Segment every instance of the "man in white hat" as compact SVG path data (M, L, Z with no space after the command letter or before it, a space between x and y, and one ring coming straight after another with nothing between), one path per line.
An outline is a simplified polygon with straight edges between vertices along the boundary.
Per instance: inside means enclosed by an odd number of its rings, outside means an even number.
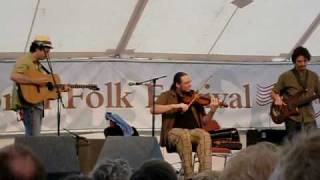
M35 38L30 47L29 53L27 53L18 59L11 73L11 80L15 82L12 95L12 109L19 112L25 128L25 132L26 136L38 136L40 135L42 119L44 114L44 103L42 102L38 104L31 104L25 101L21 95L19 88L19 84L32 84L41 86L45 85L49 81L45 78L31 78L24 73L28 70L38 71L44 73L44 70L41 65L39 61L46 59L49 53L52 48L52 44L48 36L39 35L35 37Z

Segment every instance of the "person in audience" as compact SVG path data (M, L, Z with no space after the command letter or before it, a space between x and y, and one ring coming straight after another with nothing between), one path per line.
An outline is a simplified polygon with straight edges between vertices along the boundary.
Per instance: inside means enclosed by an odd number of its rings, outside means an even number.
M62 180L93 180L91 178L83 175L71 175L66 177Z
M275 145L271 143L267 142L262 142L255 145L250 146L242 150L229 160L224 171L221 173L220 180L268 180L280 158L280 149Z
M0 180L45 180L46 178L46 174L45 169L43 165L40 161L32 152L32 151L27 148L23 146L14 144L15 145L10 145L5 147L0 150Z
M92 172L91 176L93 180L129 180L132 173L130 166L127 161L119 159L114 160L106 159L97 164Z
M176 172L172 166L167 162L162 160L151 160L146 162L131 176L130 180L177 180L177 177Z
M300 133L295 136L291 140L286 142L282 150L281 157L279 162L269 180L320 180L320 170L319 166L320 162L320 130L314 130L309 132L304 132L304 131Z
M221 172L208 170L209 171L205 171L198 174L193 177L192 180L219 180L219 175L220 177Z

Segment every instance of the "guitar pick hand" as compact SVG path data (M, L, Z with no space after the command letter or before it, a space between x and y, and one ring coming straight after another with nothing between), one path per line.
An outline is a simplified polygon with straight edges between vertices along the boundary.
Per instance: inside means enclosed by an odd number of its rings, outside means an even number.
M278 96L275 100L274 104L278 106L286 106L287 105L283 100L283 96Z

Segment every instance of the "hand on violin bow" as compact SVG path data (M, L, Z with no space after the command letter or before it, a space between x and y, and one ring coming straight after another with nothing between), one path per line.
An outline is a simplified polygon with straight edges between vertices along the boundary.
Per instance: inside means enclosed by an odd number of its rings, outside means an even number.
M176 109L180 109L183 111L181 112L185 112L189 109L189 105L188 105L184 103L180 103L178 104L174 104L174 108Z

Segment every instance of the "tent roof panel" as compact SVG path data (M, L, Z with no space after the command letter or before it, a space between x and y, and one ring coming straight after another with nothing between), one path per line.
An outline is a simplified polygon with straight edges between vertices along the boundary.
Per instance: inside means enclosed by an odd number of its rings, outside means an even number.
M34 12L34 10L37 1L35 0L24 1L20 0L16 0L4 1L4 0L0 2L0 20L1 24L0 37L0 52L8 52L6 51L15 52L20 52L24 50L25 44L27 40L28 33L30 28Z
M261 0L257 0L250 4L249 6L239 10L220 40L217 44L216 48L214 48L213 53L222 54L255 55L278 55L284 53L289 53L303 34L319 13L320 1L316 0L305 1L299 0L267 0L269 1Z
M91 1L67 0L69 1L61 0L42 0L38 12L31 38L32 38L37 34L48 34L51 38L55 47L54 51L63 52L83 52L97 51L102 52L116 47L132 13L136 1L128 0L121 0L117 1L111 0L97 0Z
M209 52L210 47L229 16L235 8L235 6L231 4L226 0L200 0L196 2L193 0L160 0L162 1L154 0L150 0L147 5L140 21L136 29L128 46L128 49L133 49L138 52L150 52L183 53L196 53L205 54Z

